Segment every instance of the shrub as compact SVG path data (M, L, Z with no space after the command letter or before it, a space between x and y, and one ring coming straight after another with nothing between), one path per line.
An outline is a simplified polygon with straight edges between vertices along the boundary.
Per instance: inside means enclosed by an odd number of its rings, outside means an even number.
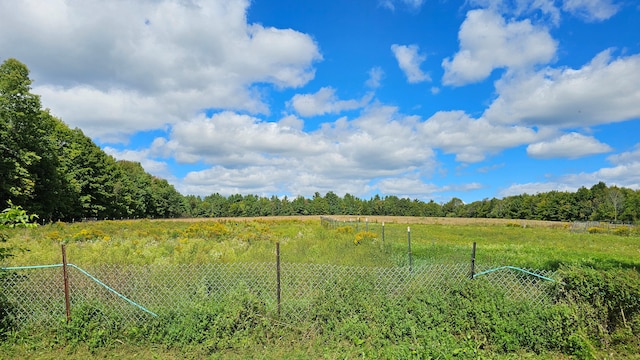
M589 334L591 339L605 345L611 342L612 338L619 342L624 338L623 334L632 331L632 338L640 336L640 332L629 325L640 318L640 273L634 269L619 269L599 270L583 267L569 267L558 270L564 284L558 286L556 294L557 301L574 306L581 325L584 329L584 334Z
M586 230L590 233L595 234L601 233L605 233L608 231L604 228L600 227L590 227Z
M354 228L350 226L342 226L335 229L337 233L342 234L353 234L354 232Z
M354 244L357 245L361 244L363 241L368 240L375 239L377 236L377 234L373 232L369 231L361 231L357 233L356 234L354 240Z
M103 240L107 241L111 238L103 231L99 229L91 229L83 228L72 236L73 240L82 242L83 241L92 241Z
M618 227L613 230L613 234L615 235L624 236L628 236L632 233L631 232L630 228L626 226L621 226L623 227Z

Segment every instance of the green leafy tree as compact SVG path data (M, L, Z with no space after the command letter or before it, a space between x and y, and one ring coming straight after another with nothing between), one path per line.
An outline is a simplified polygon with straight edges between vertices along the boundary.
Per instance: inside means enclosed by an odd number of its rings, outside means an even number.
M321 196L319 192L316 192L309 203L310 208L309 213L313 215L324 215L329 214L329 204L325 198Z
M55 172L55 157L51 156L51 142L49 136L51 123L48 114L42 111L39 97L30 92L32 82L29 77L29 71L27 67L15 59L8 59L0 65L0 200L4 203L10 199L20 205L24 205L36 197L36 190L45 190L49 187L44 184Z
M458 198L454 197L448 202L443 205L442 208L443 213L448 217L457 217L461 216L462 212L464 209L464 204L462 200Z
M622 189L625 194L624 208L620 216L620 220L626 222L638 222L640 215L640 190Z

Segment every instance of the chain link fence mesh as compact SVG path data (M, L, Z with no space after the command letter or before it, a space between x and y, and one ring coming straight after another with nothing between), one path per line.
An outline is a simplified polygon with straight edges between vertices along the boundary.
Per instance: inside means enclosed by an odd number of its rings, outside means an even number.
M135 322L147 319L151 312L160 315L171 313L185 313L200 303L212 301L230 301L236 291L248 292L261 301L275 314L278 307L276 263L233 263L229 264L123 265L95 265L82 268L121 295L116 294L72 266L68 266L71 310L86 304L98 304L125 321ZM281 315L289 319L306 320L311 308L327 291L339 296L345 283L366 285L391 298L420 289L437 292L446 291L447 287L470 280L470 264L435 264L406 267L365 267L316 264L281 263ZM48 326L61 323L65 318L65 308L63 271L61 267L6 271L0 280L10 307L1 310L20 326L39 325ZM537 305L549 303L551 282L534 274L553 279L554 273L509 268L484 274L480 277L508 296ZM150 311L145 312L132 302Z

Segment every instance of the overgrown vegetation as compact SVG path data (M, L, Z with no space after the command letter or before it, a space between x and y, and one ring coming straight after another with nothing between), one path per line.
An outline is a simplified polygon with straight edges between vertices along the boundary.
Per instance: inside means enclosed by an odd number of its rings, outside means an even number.
M10 201L7 208L0 212L0 266L3 266L6 260L14 256L14 252L21 250L21 247L14 245L6 245L8 235L6 234L5 230L19 228L27 228L36 226L33 222L37 215L30 215L19 206L15 206ZM0 337L2 337L6 331L16 325L10 315L10 310L12 305L6 298L3 278L9 274L4 271L0 271Z
M442 292L419 290L397 294L377 292L368 277L342 278L331 284L331 291L319 291L306 309L305 316L279 317L272 304L267 304L241 284L221 298L204 299L138 322L125 321L103 304L92 302L73 305L73 322L50 328L14 328L0 350L9 358L36 357L40 353L77 356L117 353L122 346L137 349L155 349L148 358L189 354L194 358L238 358L260 356L267 358L463 358L560 358L593 359L612 356L631 358L640 352L640 282L637 238L610 234L573 234L566 228L520 227L507 223L500 225L410 225L414 264L469 261L471 241L478 242L477 261L557 271L558 284L549 290L550 303L542 305L511 298L480 278L450 285ZM41 264L59 262L59 243L67 242L69 261L80 264L114 263L137 264L235 262L274 262L274 241L280 241L283 261L368 266L406 266L406 224L386 223L384 240L380 224L347 224L341 227L325 228L317 220L188 222L146 221L109 221L75 224L58 223L27 230L9 229L9 245L22 244L32 250L11 260L12 264Z
M27 247L31 250L17 258L6 260L13 265L31 265L60 263L60 243L66 243L70 261L79 265L112 263L119 264L274 262L275 241L280 241L283 262L368 266L407 266L407 225L386 222L383 238L381 223L353 223L329 229L322 226L316 217L305 220L197 221L124 220L77 223L53 223L25 231L12 230L9 245ZM557 270L561 264L585 265L601 269L629 266L640 267L638 257L638 234L634 231L629 237L610 234L572 233L569 228L515 227L510 222L500 225L472 224L464 225L411 224L411 233L413 260L416 265L427 263L467 263L470 258L472 242L477 242L478 250L476 257L480 264L510 265L543 270Z
M161 349L169 353L178 351L196 358L236 356L274 358L416 358L420 359L539 358L595 359L610 356L617 358L631 358L638 353L640 330L637 298L624 306L625 321L613 321L607 317L621 310L615 305L584 297L583 285L593 289L601 285L582 280L579 287L574 287L576 278L584 279L594 275L606 276L607 272L572 267L561 270L568 286L558 286L555 291L556 303L544 306L533 306L526 302L513 300L480 279L450 285L445 292L417 291L397 296L375 292L366 279L344 279L337 284L338 291L321 292L310 307L306 318L280 318L258 298L240 287L222 300L199 303L185 312L170 312L146 321L133 324L124 321L99 304L87 303L76 308L73 322L51 329L24 329L12 334L11 343L5 343L2 348L9 358L34 355L46 348L55 353L62 345L69 354L88 352L95 355L114 351L124 345ZM607 295L616 298L626 297L627 286L637 286L639 277L636 270L624 270L624 280L612 276L606 286L611 288Z

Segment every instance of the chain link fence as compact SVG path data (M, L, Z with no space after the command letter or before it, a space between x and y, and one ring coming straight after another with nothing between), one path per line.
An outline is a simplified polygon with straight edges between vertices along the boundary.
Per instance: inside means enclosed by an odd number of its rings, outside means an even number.
M470 280L470 264L436 264L407 267L368 267L289 263L280 263L279 285L276 263L233 263L226 264L120 265L96 265L80 268L70 264L68 270L70 301L73 316L73 309L84 304L98 304L125 321L143 321L150 316L186 312L203 303L214 301L233 301L235 294L247 292L265 304L267 309L275 315L280 310L282 318L304 320L308 317L310 308L327 292L340 296L344 284L363 284L390 298L419 290L442 292L451 286ZM32 267L7 271L0 279L10 307L1 310L19 326L40 325L49 326L62 323L65 318L65 299L62 264L51 267ZM508 296L537 305L549 303L553 272L538 272L510 267L492 269L477 268L476 278L486 281Z

